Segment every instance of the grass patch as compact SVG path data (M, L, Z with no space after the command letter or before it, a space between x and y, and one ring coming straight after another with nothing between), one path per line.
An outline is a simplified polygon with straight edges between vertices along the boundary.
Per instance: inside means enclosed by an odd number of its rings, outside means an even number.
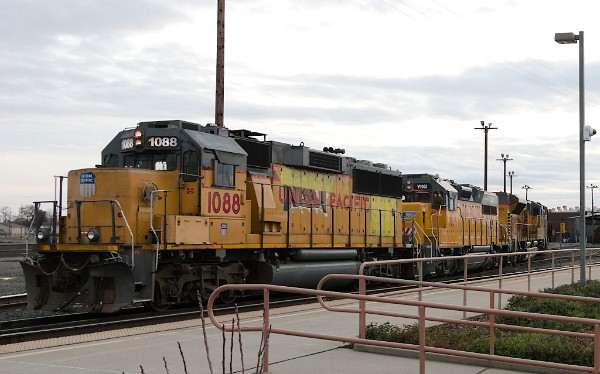
M540 333L526 333L504 330L496 330L495 341L495 355L585 366L594 366L593 342L589 339L566 337ZM489 353L489 328L452 324L444 324L427 328L425 345L441 348L446 348L479 353ZM513 296L508 300L506 310L520 311L585 318L600 319L600 304L588 302L578 302L519 296ZM396 326L387 322L382 324L371 324L367 326L367 338L371 339L411 344L419 344L418 324L402 326ZM496 323L569 331L593 332L593 326L561 323L553 321L516 318L496 315ZM600 282L593 280L583 284L578 283L542 290L546 293L594 297L600 298ZM475 320L486 321L488 316L477 316Z

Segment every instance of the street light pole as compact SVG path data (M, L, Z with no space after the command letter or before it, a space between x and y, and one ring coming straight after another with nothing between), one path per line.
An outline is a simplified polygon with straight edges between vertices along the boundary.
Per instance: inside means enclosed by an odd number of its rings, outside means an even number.
M480 121L481 127L482 128L475 128L473 129L480 130L484 130L485 138L484 136L485 141L484 152L484 191L487 191L487 185L488 155L488 131L491 130L496 129L498 128L492 127L492 123L490 123L486 126L484 121Z
M501 161L502 161L504 165L504 173L503 171L504 179L504 187L503 192L506 193L506 174L507 176L506 169L506 162L509 161L513 160L514 159L510 159L508 154L504 155L505 154L501 154L501 158L496 160Z
M555 33L555 41L560 44L570 44L579 43L579 115L580 121L579 126L580 178L580 214L579 218L580 244L580 282L583 283L586 281L585 267L586 244L585 211L585 144L583 136L585 119L584 80L584 32L580 31L578 35L571 33Z
M532 188L533 187L527 186L529 185L524 185L522 188L526 190L526 201L528 201L528 190Z
M513 178L515 175L514 176L514 171L509 171L508 174L510 178L510 194L514 193L513 192Z

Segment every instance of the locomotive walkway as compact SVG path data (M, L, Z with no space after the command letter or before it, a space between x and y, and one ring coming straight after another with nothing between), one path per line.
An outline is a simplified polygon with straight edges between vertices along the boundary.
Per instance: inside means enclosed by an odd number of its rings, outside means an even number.
M210 373L200 321L194 320L154 326L125 329L101 333L2 346L0 350L0 372L5 373L178 373ZM359 350L360 346L352 350L339 342L272 334L269 340L269 373L419 373L419 358L379 354L387 349L374 348L368 352ZM325 311L318 303L270 310L270 324L279 328L354 337L358 334L357 316L349 314ZM223 333L212 325L207 318L207 332L213 373L230 372L230 357L233 352L232 372L242 372L238 334L233 335L233 351L231 348L232 337L230 333L226 333L226 344L222 339ZM493 374L531 372L522 367L490 367L490 362L482 361L472 364L446 356L440 362L428 355L426 373L478 373ZM243 332L242 337L245 373L254 373L262 334ZM432 302L458 304L462 303L463 293L458 290L423 290L423 299ZM503 286L508 289L527 290L528 282L526 277L504 279ZM536 290L550 286L550 274L531 276L531 290ZM241 325L260 325L262 321L262 312L240 314ZM572 275L569 269L556 274L555 285L570 283ZM469 304L489 305L489 299L484 295L478 296L469 294ZM369 316L367 322L381 323L391 319L383 316ZM357 302L346 300L329 301L330 305L349 305ZM477 285L496 287L498 280L488 280ZM592 279L600 278L600 269L593 268ZM418 299L415 292L400 296L407 299ZM230 324L234 316L225 316L218 319ZM537 372L550 373L560 373L550 369L538 368ZM226 357L223 364L223 350Z

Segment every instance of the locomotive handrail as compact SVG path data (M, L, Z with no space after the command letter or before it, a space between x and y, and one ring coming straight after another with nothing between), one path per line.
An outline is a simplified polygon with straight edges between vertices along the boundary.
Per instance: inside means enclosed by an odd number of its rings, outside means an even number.
M172 192L175 190L152 190L150 193L150 228L156 240L156 250L155 271L158 271L159 253L161 241L153 225L153 209L154 195L160 192L164 193L165 198L164 201L163 228L162 233L163 234L165 250L167 243L167 231L166 233L167 225L166 219L167 213L167 206L168 192Z
M179 184L182 176L191 176L199 178L199 182L204 177L198 174L178 172L172 189L168 190L165 189L161 190L156 189L150 192L150 228L156 240L156 252L155 271L158 271L159 253L161 241L155 228L153 224L153 218L154 195L158 195L158 193L164 193L165 198L164 202L163 225L163 230L162 230L164 241L164 249L166 249L167 243L167 210L168 192L174 192ZM200 200L201 202L200 190L198 200L200 204Z
M50 238L53 238L50 242L51 245L57 243L56 237L57 239L56 227L58 223L57 220L56 210L57 208L57 201L55 200L46 200L44 201L40 201L34 202L34 220L37 215L40 209L40 204L52 203L53 207L52 223L51 234Z
M508 242L509 246L509 250L510 252L511 237L510 239L509 231L507 226L502 224L499 224L499 226L500 228L505 230L506 232L506 239Z
M35 210L30 223L29 227L26 233L25 240L25 257L27 258L29 255L29 236L32 230L33 225L36 217L36 215Z
M455 207L458 209L460 217L461 217L461 221L462 233L461 237L462 243L462 247L466 246L465 245L465 230L464 219L465 219L462 213L462 210L460 206Z
M437 250L439 254L439 248L441 241L440 220L442 207L446 207L447 210L448 206L445 204L443 204L439 206L438 213L436 214L432 214L430 218L431 220L432 229L432 233L436 242L438 250ZM437 230L439 238L439 241L438 239L433 232L433 228L434 224L433 223L433 217L436 216L437 218Z
M26 235L25 240L26 248L25 257L28 257L29 249L29 235L32 230L33 225L38 214L40 205L44 203L53 203L53 212L56 212L56 207L57 201L53 200L47 200L45 201L38 201L34 202L34 212L30 224L28 231ZM56 221L55 214L53 214L52 227L52 233L50 237L52 238L50 244L56 244L56 231L55 233Z
M412 223L414 229L416 225L417 231L421 230L420 231L423 235L424 240L422 241L424 242L420 244L425 244L425 239L430 242L428 243L433 246L433 243L425 231L425 229L421 227L417 221L413 219L406 219L401 220L404 222L409 221ZM418 236L415 236L413 232L413 238L416 238L417 238L417 242L418 240ZM414 239L413 240L414 243Z
M131 267L133 268L135 265L135 241L133 233L129 225L126 217L121 205L118 200L114 199L102 199L98 200L75 200L76 207L76 211L78 234L78 241L81 242L81 224L80 207L82 203L98 203L107 202L111 204L112 217L112 235L111 242L115 243L116 233L116 227L114 211L114 204L116 203L119 209L120 214L131 237Z

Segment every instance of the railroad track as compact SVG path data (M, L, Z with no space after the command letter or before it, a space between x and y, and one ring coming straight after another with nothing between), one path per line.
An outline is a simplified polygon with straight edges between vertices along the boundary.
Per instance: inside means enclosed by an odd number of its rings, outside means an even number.
M17 309L25 307L27 304L27 294L20 294L16 295L0 296L0 311L4 311Z
M61 314L37 318L0 322L0 345L24 342L49 338L56 338L74 335L85 334L117 329L138 327L200 318L200 311L198 306L160 312L149 312L144 308L131 308L112 315L87 313L75 314ZM263 310L262 302L252 301L241 304L238 308L240 313ZM276 300L271 303L274 307L282 307L307 302L307 298L300 299L296 298L292 299L288 297L287 299ZM225 315L234 313L235 306L224 306L214 311L216 315ZM312 296L311 301L316 300Z

